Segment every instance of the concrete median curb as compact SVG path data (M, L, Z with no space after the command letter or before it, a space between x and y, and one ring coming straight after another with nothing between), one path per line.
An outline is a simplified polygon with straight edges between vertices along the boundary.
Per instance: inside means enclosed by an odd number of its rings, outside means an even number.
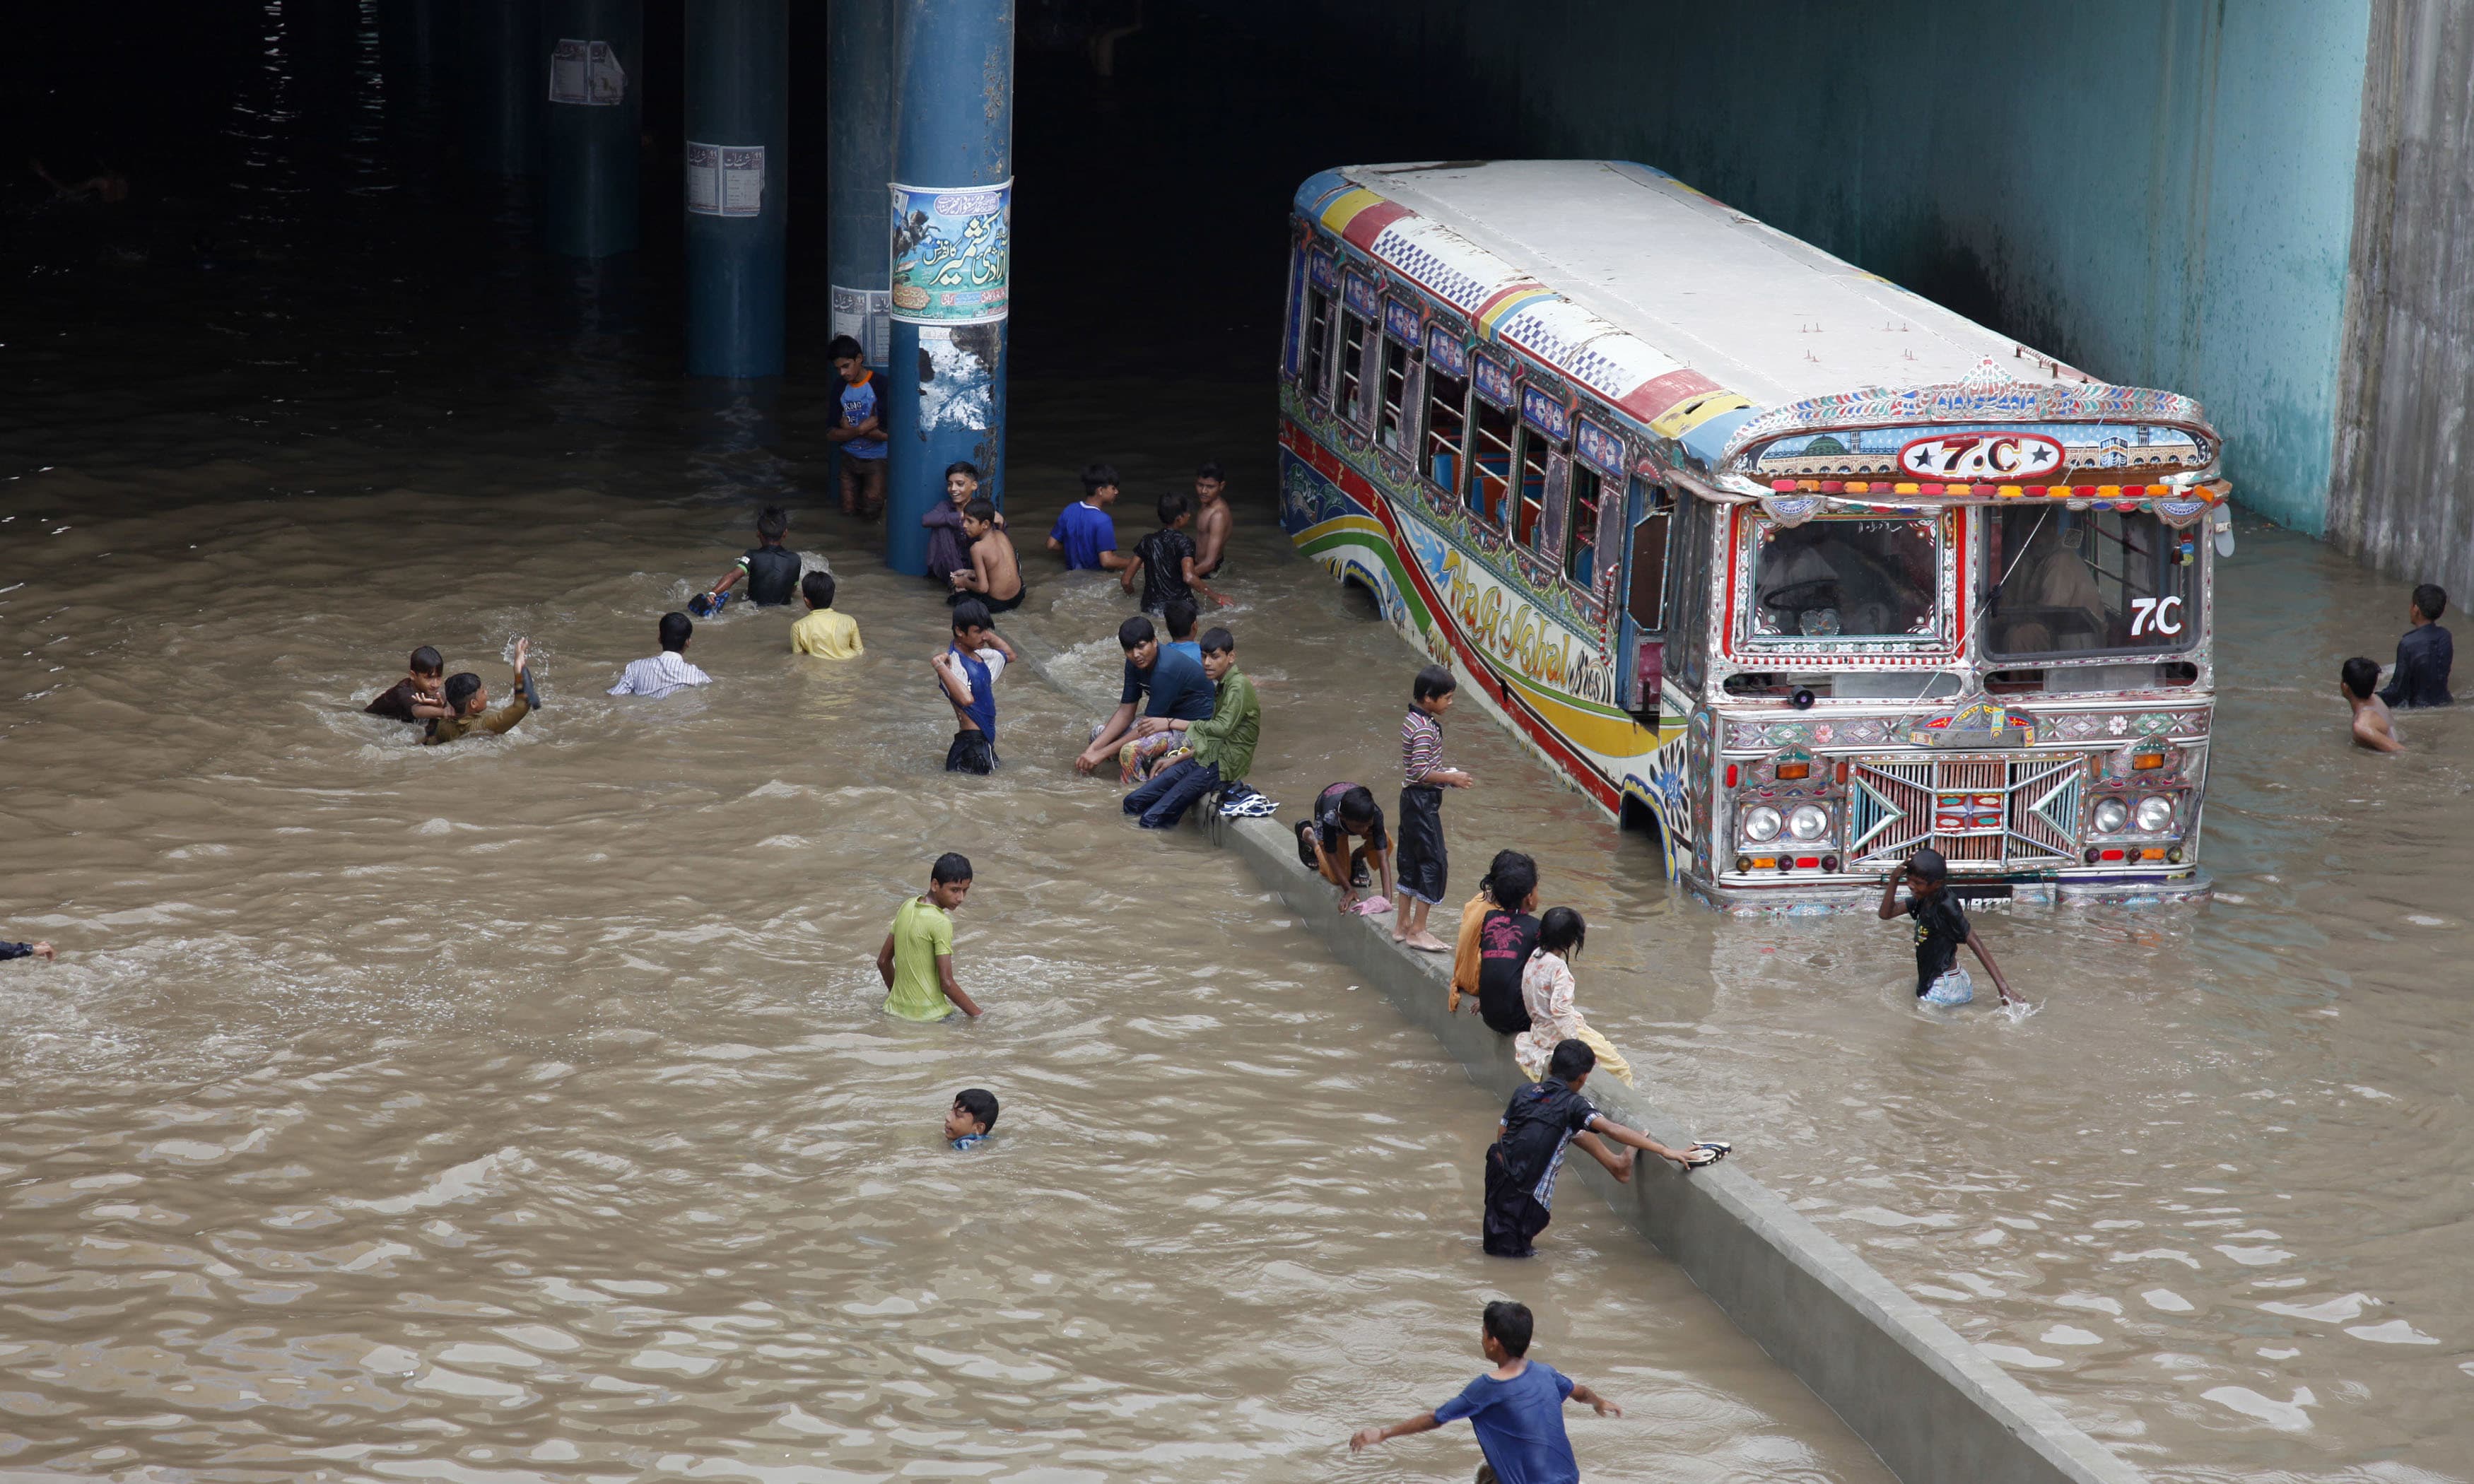
M1662 1161L1646 1160L1628 1185L1616 1184L1593 1161L1575 1159L1568 1170L1583 1177L1722 1307L1738 1328L1807 1385L1908 1484L2138 1484L2143 1476L2061 1416L1849 1249L1788 1208L1784 1200L1731 1161L1686 1177ZM1448 963L1395 946L1378 921L1334 913L1331 889L1297 860L1293 826L1270 820L1211 820L1205 826L1329 945L1335 956L1442 1042L1479 1085L1506 1097L1524 1080L1504 1039L1471 1014L1447 1015ZM1609 1115L1678 1147L1695 1135L1619 1082L1596 1078L1588 1094Z

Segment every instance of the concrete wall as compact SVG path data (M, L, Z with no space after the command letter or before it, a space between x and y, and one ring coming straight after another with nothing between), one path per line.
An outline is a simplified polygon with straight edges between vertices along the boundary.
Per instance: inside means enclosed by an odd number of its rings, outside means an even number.
M2474 472L2459 462L2474 378L2474 12L2458 0L2378 0L2373 9L2364 99L2343 379L2327 530L2331 539L2409 580L2438 580L2462 603L2474 598Z
M1629 1185L1616 1185L1592 1160L1568 1160L1564 1188L1584 1177L1723 1308L1742 1330L1808 1385L1908 1484L2135 1484L2140 1475L2073 1425L1913 1300L1732 1161L1686 1177L1662 1161L1644 1160ZM1448 965L1394 945L1374 920L1336 915L1331 891L1298 862L1291 826L1270 820L1212 821L1204 827L1235 850L1350 970L1432 1032L1478 1084L1506 1097L1524 1081L1502 1039L1472 1015L1445 1014ZM1695 1136L1619 1083L1599 1078L1588 1092L1605 1114L1678 1147Z
M1675 0L1328 0L1302 6L1393 100L1486 119L1481 154L1627 157L1661 167L1743 209L2110 380L2170 387L2201 397L2229 440L2227 464L2245 507L2303 531L2320 532L2331 454L2370 0L1772 0L1727 7Z

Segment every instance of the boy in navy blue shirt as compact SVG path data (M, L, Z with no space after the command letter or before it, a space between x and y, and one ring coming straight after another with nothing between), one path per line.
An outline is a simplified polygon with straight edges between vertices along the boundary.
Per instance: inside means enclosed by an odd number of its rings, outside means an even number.
M1463 1418L1469 1419L1487 1463L1478 1475L1481 1484L1576 1484L1580 1475L1561 1415L1565 1400L1582 1401L1601 1416L1621 1417L1620 1407L1543 1363L1525 1357L1535 1329L1532 1312L1518 1302L1495 1301L1481 1312L1481 1350L1494 1369L1471 1380L1459 1395L1429 1412L1395 1424L1363 1428L1349 1439L1353 1452L1394 1438L1428 1431Z
M1117 551L1113 523L1105 509L1119 494L1117 470L1105 463L1087 466L1081 476L1086 491L1085 498L1062 511L1047 539L1048 549L1064 554L1068 570L1091 569L1116 571L1128 567L1130 560Z
M956 604L951 614L953 638L947 650L932 659L932 666L955 713L958 729L948 751L945 771L988 775L1000 761L992 749L996 729L993 683L1005 665L1015 658L1010 647L993 631L991 617L984 604L974 598Z
M1216 706L1216 688L1198 661L1161 645L1151 620L1136 614L1120 624L1119 639L1126 658L1121 701L1112 715L1094 730L1091 744L1077 758L1077 772L1087 776L1106 758L1131 742L1147 745L1120 754L1122 782L1138 782L1137 766L1166 750L1176 737L1166 729L1144 729L1135 725L1138 705L1145 717L1200 722L1210 718Z
M2400 638L2389 686L2379 692L2379 699L2390 708L2441 706L2454 705L2448 682L2453 665L2453 638L2438 622L2447 607L2447 593L2437 585L2423 584L2413 589L2409 610L2410 630Z

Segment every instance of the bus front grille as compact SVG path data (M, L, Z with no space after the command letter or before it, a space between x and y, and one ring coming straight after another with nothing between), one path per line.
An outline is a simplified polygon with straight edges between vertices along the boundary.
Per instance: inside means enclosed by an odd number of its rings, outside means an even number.
M2076 861L2083 758L2079 754L1916 754L1855 758L1848 805L1848 856L1855 867L1890 865L1928 846L1956 866L1979 869L2047 866Z

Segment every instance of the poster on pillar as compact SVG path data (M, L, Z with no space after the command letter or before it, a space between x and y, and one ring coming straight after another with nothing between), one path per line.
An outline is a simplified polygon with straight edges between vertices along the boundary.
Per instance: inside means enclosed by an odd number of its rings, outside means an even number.
M891 184L890 317L903 323L948 325L993 323L1006 320L1009 307L1010 180L991 186L937 188Z
M764 180L764 149L761 146L723 146L691 142L686 144L686 203L689 213L725 217L752 218L762 216Z
M887 291L854 288L832 284L832 334L837 337L848 335L861 346L865 361L872 366L886 366L890 360L890 320Z
M594 107L617 107L625 101L626 75L608 41L563 38L556 42L550 59L548 101L554 104Z

